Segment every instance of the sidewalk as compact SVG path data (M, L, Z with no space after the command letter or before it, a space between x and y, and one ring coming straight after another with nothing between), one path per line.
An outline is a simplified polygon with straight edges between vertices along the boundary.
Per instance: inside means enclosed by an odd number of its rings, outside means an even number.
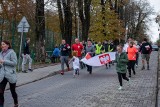
M60 73L61 68L61 64L59 63L60 64L52 65L40 68L35 69L31 72L28 71L28 73L21 73L23 72L17 73L18 82L17 80L17 87L30 83L43 79L49 77ZM10 89L9 88L8 84L6 89ZM67 68L65 65L65 69Z

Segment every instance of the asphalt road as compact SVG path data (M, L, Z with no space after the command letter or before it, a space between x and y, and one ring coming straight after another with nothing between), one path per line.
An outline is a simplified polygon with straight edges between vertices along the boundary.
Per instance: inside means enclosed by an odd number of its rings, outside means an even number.
M140 70L141 66L140 64L136 70L137 74L131 78L131 82L129 83L125 81L123 81L124 85L124 90L118 90L119 85L115 68L115 65L110 68L111 69L106 69L105 66L101 67L94 67L93 70L93 74L91 75L85 70L87 69L80 70L80 74L77 78L73 78L72 73L72 71L65 73L65 75L57 75L32 83L22 86L17 88L17 91L19 98L20 107L155 107L156 89L157 67L157 52L153 52L151 56L151 70L146 70L142 71ZM5 94L5 107L13 107L13 101L11 96L10 91L6 91Z

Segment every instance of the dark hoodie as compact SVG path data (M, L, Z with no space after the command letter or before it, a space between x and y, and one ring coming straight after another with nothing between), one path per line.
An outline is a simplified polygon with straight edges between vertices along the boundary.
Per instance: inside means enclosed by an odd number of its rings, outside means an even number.
M142 43L141 47L140 45L140 50L139 51L143 54L150 54L152 50L152 45L151 47L150 43L146 42L144 43Z

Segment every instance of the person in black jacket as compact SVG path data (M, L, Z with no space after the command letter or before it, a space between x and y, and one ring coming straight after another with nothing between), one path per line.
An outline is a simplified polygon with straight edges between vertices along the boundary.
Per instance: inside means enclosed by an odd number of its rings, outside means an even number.
M108 43L106 39L103 44L103 45L105 52L108 52Z
M138 51L140 51L142 55L141 54L142 58L142 70L146 69L145 68L145 59L147 63L147 68L149 71L149 63L150 55L152 51L152 47L150 43L148 43L146 38L145 38L141 46L140 45L140 50Z
M28 70L31 71L32 71L31 64L32 66L32 58L30 56L30 52L29 48L30 38L26 38L26 40L24 44L22 58L23 56L22 67L22 71L23 73L27 73L26 69L25 68L26 63L27 65L27 61L29 61L29 66Z
M68 69L69 72L70 70L68 60L69 56L69 52L71 49L71 48L68 43L67 45L65 40L62 40L62 43L60 47L60 56L61 64L62 72L61 70L61 75L64 75L64 63L65 63Z

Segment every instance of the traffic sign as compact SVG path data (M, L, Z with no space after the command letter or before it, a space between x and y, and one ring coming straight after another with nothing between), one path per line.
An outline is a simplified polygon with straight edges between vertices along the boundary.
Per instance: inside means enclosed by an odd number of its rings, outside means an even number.
M27 17L23 17L18 26L18 28L23 28L21 27L25 28L29 28L30 26L26 18Z

